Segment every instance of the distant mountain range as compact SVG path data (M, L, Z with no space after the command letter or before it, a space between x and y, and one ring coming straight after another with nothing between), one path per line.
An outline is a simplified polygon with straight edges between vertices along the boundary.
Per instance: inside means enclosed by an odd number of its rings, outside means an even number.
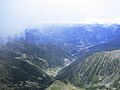
M27 29L20 35L13 38L9 38L5 44L3 44L4 40L1 38L0 47L0 89L11 90L43 90L47 87L47 90L57 90L56 85L64 85L65 90L79 90L78 87L81 90L118 90L120 89L120 62L119 58L120 54L120 25L114 24L78 24L68 25L48 25L43 28L31 29ZM55 81L60 80L62 81ZM58 87L61 88L62 89L62 87Z
M78 52L82 49L93 46L103 43L108 42L114 39L114 38L119 40L120 36L120 25L114 24L106 25L108 24L102 24L104 25L98 24L92 24L94 25L87 24L83 24L69 25L67 26L63 24L64 25L49 26L49 25L44 28L36 29L27 29L22 37L22 39L23 39L28 42L34 44L38 44L38 45L42 43L51 43L55 45L59 46L67 51L71 54L74 54Z

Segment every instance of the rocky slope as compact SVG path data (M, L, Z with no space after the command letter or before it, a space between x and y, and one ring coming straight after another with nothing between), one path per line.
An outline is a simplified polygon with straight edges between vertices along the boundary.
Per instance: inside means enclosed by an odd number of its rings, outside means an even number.
M44 90L83 90L85 89L81 89L74 86L70 84L65 84L65 83L58 80L55 81L51 84L53 85L51 85L46 89Z
M120 88L120 59L119 60L120 56L120 50L114 50L110 51L105 51L97 53L95 53L85 58L80 62L75 64L74 66L72 65L69 66L69 71L67 68L62 70L57 77L57 79L63 80L64 82L64 80L70 82L75 85L80 87L93 88L93 87L96 88L96 87L101 88L112 88L112 89L116 88L116 90L119 90ZM91 90L93 90L92 88Z

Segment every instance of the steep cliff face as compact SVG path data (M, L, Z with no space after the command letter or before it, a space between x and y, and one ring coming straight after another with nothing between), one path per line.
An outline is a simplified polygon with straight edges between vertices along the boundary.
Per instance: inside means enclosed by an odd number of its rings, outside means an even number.
M69 69L70 71L63 70L63 72L61 71L59 75L58 74L58 78L61 80L65 80L68 81L77 86L86 87L91 86L95 87L93 86L107 86L105 87L120 89L119 85L120 83L119 79L120 77L120 50L114 50L112 51L105 51L97 53L95 53L87 57L83 60L75 65L71 67L69 65Z

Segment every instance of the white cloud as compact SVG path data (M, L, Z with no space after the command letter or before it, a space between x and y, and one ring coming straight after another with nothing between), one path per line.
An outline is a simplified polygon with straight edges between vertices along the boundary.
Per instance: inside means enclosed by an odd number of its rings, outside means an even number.
M0 33L5 34L11 34L20 32L20 31L25 29L27 27L31 27L40 25L42 23L73 23L84 22L89 23L93 22L108 23L119 23L120 21L120 9L119 11L120 5L119 6L120 0L0 0L0 21L1 19L0 26Z
M82 22L85 23L90 23L88 24L97 23L102 24L111 23L116 24L120 24L120 17L116 17L118 18L87 18Z

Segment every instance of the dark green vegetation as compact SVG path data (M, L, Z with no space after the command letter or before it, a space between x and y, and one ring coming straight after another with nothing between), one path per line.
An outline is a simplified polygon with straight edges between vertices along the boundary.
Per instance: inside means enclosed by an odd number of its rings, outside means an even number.
M39 88L41 90L46 87L48 83L51 79L50 77L39 68L37 67L33 64L28 62L27 59L28 58L23 58L21 56L22 55L20 55L15 52L10 52L12 51L7 49L3 47L1 48L0 49L0 90L7 90L5 89L10 90L8 89L13 90L24 90L32 88L30 89L35 90L37 89L35 88ZM22 58L20 58L18 57L20 57Z

